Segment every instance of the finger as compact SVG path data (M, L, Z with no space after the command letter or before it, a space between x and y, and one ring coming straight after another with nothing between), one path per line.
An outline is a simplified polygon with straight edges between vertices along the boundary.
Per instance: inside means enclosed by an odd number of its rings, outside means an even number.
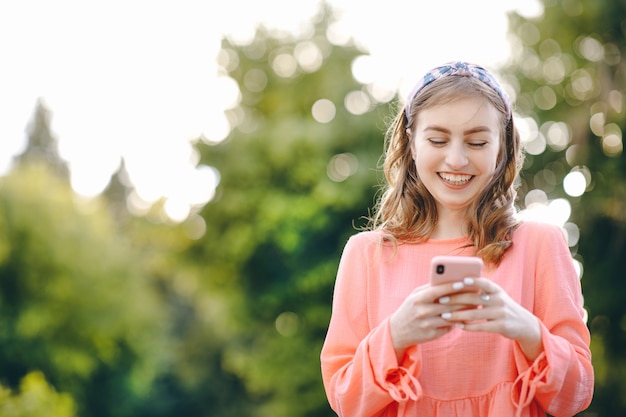
M446 311L441 314L441 318L450 322L461 323L468 323L478 321L492 321L496 319L497 312L491 308L476 308L475 306L472 308L463 308L452 311Z
M456 327L460 328L466 331L475 332L481 332L498 333L498 325L493 321L475 321L473 322L462 322L456 323Z
M465 291L470 290L474 283L475 282L471 279L466 278L465 280L458 281L431 286L431 291L432 301L434 302L444 296L455 294ZM466 280L469 284L469 285L465 282Z
M483 277L477 278L465 278L463 281L465 288L470 289L475 289L488 294L493 293L497 293L503 291L501 287L491 280Z
M447 295L442 297L437 300L439 304L462 305L469 307L474 307L488 305L493 302L492 295L489 294L476 292L467 292L461 293L454 295Z
M458 312L454 318L458 323L462 323L467 331L480 331L501 333L505 326L506 318L502 315L502 311L496 307L487 307L468 311Z
M433 311L438 318L443 318L446 322L449 321L449 314L444 314L447 313L451 314L463 310L470 308L476 308L472 305L462 304L452 304L450 305L445 305L438 309Z

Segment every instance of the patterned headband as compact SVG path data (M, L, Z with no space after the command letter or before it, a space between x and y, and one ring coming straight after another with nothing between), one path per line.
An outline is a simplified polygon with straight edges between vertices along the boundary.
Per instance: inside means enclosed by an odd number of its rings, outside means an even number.
M472 77L478 79L491 88L501 97L504 103L506 110L507 119L511 118L511 106L509 98L495 78L483 67L473 64L461 61L456 61L435 68L428 72L417 84L408 96L405 106L405 114L408 120L411 111L412 103L417 95L427 86L436 80L448 76L459 76Z

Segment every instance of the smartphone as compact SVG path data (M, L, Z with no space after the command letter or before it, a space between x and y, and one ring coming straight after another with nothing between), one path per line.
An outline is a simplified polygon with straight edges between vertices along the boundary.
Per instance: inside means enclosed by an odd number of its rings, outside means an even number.
M436 285L450 282L461 281L467 277L482 277L483 262L481 258L473 256L435 256L431 262L431 267L430 280L432 285Z

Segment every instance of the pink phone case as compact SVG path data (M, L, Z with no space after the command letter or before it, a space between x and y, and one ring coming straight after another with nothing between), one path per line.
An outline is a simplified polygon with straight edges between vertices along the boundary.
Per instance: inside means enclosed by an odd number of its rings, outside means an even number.
M482 276L483 263L482 258L470 256L435 256L431 262L431 274L430 276L431 284L435 285L448 282L461 281L467 277L473 277L477 278Z

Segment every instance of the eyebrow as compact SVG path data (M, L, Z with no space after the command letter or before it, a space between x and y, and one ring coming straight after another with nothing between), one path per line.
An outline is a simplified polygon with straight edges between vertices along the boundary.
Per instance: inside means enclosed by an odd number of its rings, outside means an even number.
M463 133L464 135L468 135L476 133L486 132L491 133L491 129L489 127L485 126L478 126L464 131ZM436 125L429 125L424 128L423 131L430 131L428 130L436 131L448 134L452 133L451 132L450 130L444 127Z

